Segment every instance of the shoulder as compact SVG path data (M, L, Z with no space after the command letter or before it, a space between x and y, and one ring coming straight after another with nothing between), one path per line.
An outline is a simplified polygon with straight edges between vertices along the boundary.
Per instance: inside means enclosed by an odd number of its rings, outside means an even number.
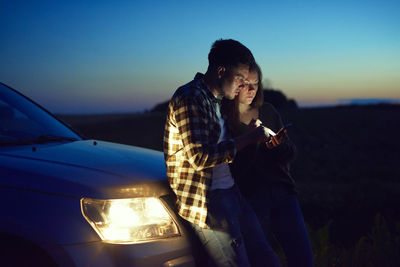
M277 111L272 104L268 102L264 102L264 103L259 109L259 116L261 120L268 118L275 117L278 113Z
M199 96L200 94L201 93L194 80L191 80L193 81L187 83L187 84L180 86L175 92L172 98L173 99L178 100L184 98L195 98Z
M197 87L195 81L192 81L178 88L175 92L171 100L171 102L172 102L177 105L185 103L202 103L205 98L205 96L204 91Z
M276 114L280 114L278 112L272 104L268 102L264 102L264 103L261 107L261 109L265 110L264 111Z
M261 108L260 107L260 112L259 116L261 121L262 121L268 125L274 130L278 130L281 126L281 117L279 113L276 109L271 103L265 102Z
M206 90L209 90L198 86L195 79L194 80L178 88L174 94L170 102L170 106L169 108L170 112L186 112L190 110L196 114L202 113L207 114L213 110L213 104L212 100Z

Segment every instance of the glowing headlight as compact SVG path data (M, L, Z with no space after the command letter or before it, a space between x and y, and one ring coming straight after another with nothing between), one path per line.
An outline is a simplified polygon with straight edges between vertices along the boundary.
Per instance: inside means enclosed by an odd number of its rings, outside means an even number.
M103 241L111 243L135 243L144 242L152 240L176 236L180 235L179 231L177 226L166 209L158 198L150 197L141 197L141 198L105 200L81 198L81 208L84 217L100 236Z

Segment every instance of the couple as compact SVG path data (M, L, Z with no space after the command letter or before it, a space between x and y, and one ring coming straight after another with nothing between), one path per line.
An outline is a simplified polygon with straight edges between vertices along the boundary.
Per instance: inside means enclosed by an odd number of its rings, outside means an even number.
M311 248L295 193L294 182L289 173L288 165L294 153L294 147L284 131L282 136L270 136L269 128L277 132L282 126L280 116L270 104L266 106L267 114L262 120L264 127L260 125L259 107L263 104L261 71L249 49L236 40L220 40L215 41L208 55L209 65L205 74L197 73L193 81L178 88L172 98L168 107L164 137L164 154L167 167L167 175L170 186L176 195L178 214L189 222L217 266L281 266L280 261L266 239L258 219L246 198L259 194L262 200L253 207L260 207L258 214L267 220L267 234L274 233L285 253L289 266L313 266L313 261Z

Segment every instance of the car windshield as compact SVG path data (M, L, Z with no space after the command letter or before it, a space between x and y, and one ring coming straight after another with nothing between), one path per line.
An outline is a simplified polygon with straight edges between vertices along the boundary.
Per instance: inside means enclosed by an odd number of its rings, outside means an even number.
M15 91L0 83L0 146L21 145L54 142L59 142L81 140L81 137L40 107Z

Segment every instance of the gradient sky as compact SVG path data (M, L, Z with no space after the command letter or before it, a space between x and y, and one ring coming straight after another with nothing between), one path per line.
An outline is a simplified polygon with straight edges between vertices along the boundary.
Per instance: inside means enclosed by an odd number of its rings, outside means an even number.
M196 72L205 72L208 64L207 57L212 42L220 38L234 38L251 49L269 83L303 106L328 105L346 102L351 99L389 99L400 102L400 1L353 1L313 1L309 0L297 1L278 0L270 1L75 1L36 1L0 0L0 81L7 84L32 98L54 113L90 113L139 111L151 108L158 103L168 100L177 87L193 79Z

